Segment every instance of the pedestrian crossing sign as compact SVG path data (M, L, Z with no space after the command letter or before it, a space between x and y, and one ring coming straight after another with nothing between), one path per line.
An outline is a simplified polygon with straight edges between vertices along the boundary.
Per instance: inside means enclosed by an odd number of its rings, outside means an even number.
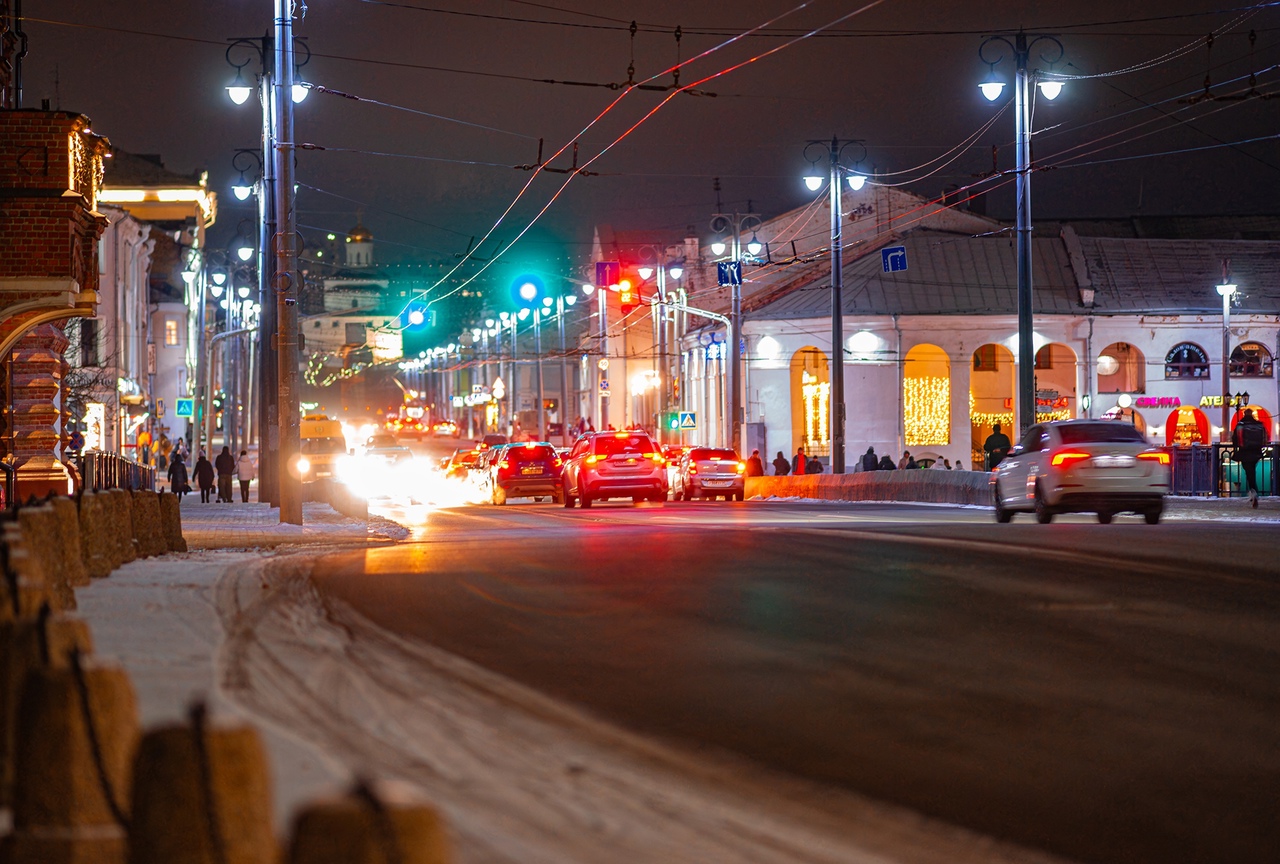
M692 430L697 428L695 412L679 412L679 421L678 428L682 430Z
M190 398L176 398L175 414L179 417L191 418L193 416L194 400Z

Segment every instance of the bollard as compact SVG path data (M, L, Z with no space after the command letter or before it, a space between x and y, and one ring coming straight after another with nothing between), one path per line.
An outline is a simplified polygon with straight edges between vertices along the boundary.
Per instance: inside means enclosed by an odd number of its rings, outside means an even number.
M127 675L122 668L87 663L74 651L68 668L35 670L27 676L18 713L13 829L9 839L8 864L124 864L126 852L127 797L133 753L139 733L135 697Z
M340 798L324 800L308 805L295 817L287 864L447 864L451 858L442 818L429 805L411 802L406 796L380 783L377 787L359 782L349 794Z
M68 497L56 497L49 501L55 516L58 543L57 566L64 572L67 583L74 588L89 584L90 578L83 561L81 545L78 509L75 501Z
M152 557L166 553L169 549L161 520L159 494L149 490L140 490L129 493L132 518L132 526L133 538L138 557Z
M19 509L17 524L20 531L22 548L26 550L32 565L32 579L37 571L56 600L55 606L60 609L75 609L75 597L68 573L62 565L62 554L59 548L60 534L57 516L53 507L48 503L35 506L27 506ZM10 536L6 530L6 542Z
M122 489L112 489L107 492L112 520L113 537L115 545L113 557L113 570L137 559L137 553L133 531L130 493Z
M72 650L87 653L92 650L91 634L87 623L75 617L52 612L46 604L38 616L0 620L0 807L12 805L15 770L16 715L22 687L29 672L45 668L67 668Z
M82 494L79 501L80 532L82 561L91 579L107 577L113 569L115 541L113 535L112 519L110 499L106 494L95 492Z
M168 550L172 552L188 552L188 547L182 532L180 502L178 496L171 492L163 492L159 497L162 522Z
M277 864L278 850L272 828L271 787L263 748L257 730L245 725L212 727L208 722L203 704L192 708L190 724L169 726L148 732L140 743L133 774L135 779L129 833L129 864Z
M6 550L8 572L17 577L20 585L35 586L46 595L47 601L56 610L75 609L74 591L64 581L61 587L49 576L45 557L34 551L18 521L0 523L0 543Z

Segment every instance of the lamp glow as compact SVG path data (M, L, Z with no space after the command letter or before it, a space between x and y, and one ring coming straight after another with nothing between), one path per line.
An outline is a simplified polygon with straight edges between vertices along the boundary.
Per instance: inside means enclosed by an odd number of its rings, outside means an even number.
M1216 289L1220 296L1227 297L1233 296L1236 292L1238 286L1235 284L1221 284L1216 286Z
M194 280L196 275L195 271L185 270L181 272L181 276L186 285L190 286Z
M408 315L408 320L411 325L416 326L421 325L425 320L425 316L421 309L412 309Z
M679 280L682 276L684 271L682 266L674 265L668 268L668 274L670 278Z
M242 105L248 100L252 92L252 88L245 84L238 70L236 80L225 88L231 101L237 105Z
M804 182L808 190L815 192L819 190L822 186L824 181L824 177L817 175L808 175L804 177Z
M1063 86L1063 82L1052 80L1038 81L1038 86L1042 95L1048 100L1053 101L1062 92Z
M989 101L993 102L1000 97L1005 86L1003 82L995 80L989 80L980 84L979 88L983 96Z
M654 268L646 266L637 268L637 272L641 279L647 280L654 274Z
M222 296L223 290L223 285L215 283L210 289L211 292L216 299Z
M519 310L518 315L519 320L524 320L528 317L530 313L528 307Z
M763 248L763 244L758 239L754 232L751 239L746 245L747 250L750 255L755 256L759 255Z
M249 285L242 285L238 287L237 292L241 299L248 299L251 290Z
M241 261L249 261L253 255L254 251L253 247L245 245L247 246L242 246L237 249L237 254Z
M518 292L520 297L526 301L531 301L536 298L538 291L537 286L531 282L525 282L520 287Z
M582 290L585 295L590 296L596 290L594 285L585 282L582 286Z
M212 271L211 277L214 284L220 286L226 282L227 278L227 274L223 271L219 270Z
M309 85L301 83L296 83L292 85L291 97L294 103L301 103L306 99L309 92Z
M576 302L576 296L569 294L564 297L564 302L566 306L573 306Z
M722 241L718 240L712 242L710 246L712 253L717 256L723 255L727 245Z
M232 189L233 193L238 200L242 201L246 200L252 194L253 188L252 186L245 184L233 184Z
M863 188L867 180L866 176L858 173L850 173L846 179L849 186L853 191L858 191Z

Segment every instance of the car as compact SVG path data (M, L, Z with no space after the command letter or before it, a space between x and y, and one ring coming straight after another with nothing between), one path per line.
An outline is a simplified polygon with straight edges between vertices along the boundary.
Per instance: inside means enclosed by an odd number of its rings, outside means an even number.
M375 460L391 464L395 464L413 458L413 453L409 448L399 443L394 436L384 433L377 433L367 439L364 446L364 455L366 459Z
M1149 444L1140 430L1120 420L1071 420L1034 424L992 473L992 486L997 522L1008 523L1016 512L1033 512L1040 523L1049 523L1060 512L1095 512L1100 523L1109 524L1116 513L1131 512L1142 514L1149 525L1159 523L1170 484L1170 454Z
M455 479L466 479L471 471L475 468L481 451L477 449L465 448L455 450L445 465L444 470L447 477Z
M458 437L460 433L458 425L454 422L450 420L436 422L431 428L431 434L436 437Z
M594 502L618 498L630 498L636 503L643 501L663 502L667 499L668 485L665 459L648 433L642 430L587 432L573 446L563 468L563 504L570 509L579 501L585 509Z
M502 445L508 443L508 436L497 433L489 433L484 435L478 444L476 448L482 450Z
M489 497L494 505L504 505L509 498L532 497L537 502L549 497L559 504L563 494L562 463L553 446L546 442L523 442L491 448L487 461Z
M728 500L743 501L745 485L745 464L734 450L721 448L691 448L680 459L674 472L672 487L673 499L688 501L696 497L714 499L721 496Z

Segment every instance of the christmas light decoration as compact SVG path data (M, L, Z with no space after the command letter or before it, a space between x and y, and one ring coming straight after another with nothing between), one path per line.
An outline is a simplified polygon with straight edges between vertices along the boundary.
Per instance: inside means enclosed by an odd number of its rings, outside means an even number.
M923 376L904 378L904 419L905 443L909 446L932 446L949 444L950 418L950 381L945 377Z
M829 445L829 408L830 384L819 380L807 370L802 375L802 398L804 410L804 446L807 452L826 449Z

